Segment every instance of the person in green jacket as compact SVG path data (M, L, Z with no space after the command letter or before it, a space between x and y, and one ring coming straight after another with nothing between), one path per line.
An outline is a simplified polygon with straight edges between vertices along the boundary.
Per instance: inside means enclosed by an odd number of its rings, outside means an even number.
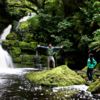
M87 76L89 81L92 81L93 79L93 70L95 67L97 63L97 62L94 58L92 52L91 54L90 52L89 57L87 61Z
M61 49L62 47L61 45L60 47L56 46L57 47L52 46L51 42L48 46L42 46L38 45L39 48L43 48L47 49L48 61L47 60L48 64L48 69L50 69L50 63L52 60L53 68L55 68L55 64L54 53L55 55L54 49Z

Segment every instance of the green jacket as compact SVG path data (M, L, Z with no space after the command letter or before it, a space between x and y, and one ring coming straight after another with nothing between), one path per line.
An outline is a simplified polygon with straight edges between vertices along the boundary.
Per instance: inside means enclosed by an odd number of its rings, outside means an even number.
M87 63L87 67L90 68L94 68L95 67L97 63L95 59L93 57L93 63L91 63L90 58L88 58Z

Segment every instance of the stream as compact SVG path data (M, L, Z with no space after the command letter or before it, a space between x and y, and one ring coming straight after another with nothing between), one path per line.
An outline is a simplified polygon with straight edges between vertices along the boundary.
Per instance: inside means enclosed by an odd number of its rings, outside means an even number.
M35 85L30 82L25 78L25 74L29 72L34 70L35 71L38 69L30 68L7 68L2 70L0 70L0 100L95 100L100 100L99 97L93 98L93 96L91 97L87 96L88 98L86 99L86 98L83 94L83 97L85 97L85 98L77 99L80 98L82 95L80 94L74 95L73 97L69 99L65 99L63 96L60 98L59 98L61 94L58 93L58 95L56 92L52 91L52 88L43 87L41 86ZM58 91L57 87L56 89L55 87L54 90ZM89 99L92 98L94 99Z
M27 80L26 80L24 76L25 74L26 73L32 70L34 70L36 69L24 68L20 69L22 68L10 69L8 67L8 69L0 71L0 100L37 100L34 98L37 98L33 95L35 95L34 92L33 92L36 87L34 88L33 89L34 85L33 87L30 82Z
M16 68L12 69L7 68L7 69L0 70L0 100L57 100L55 99L54 99L53 95L55 94L51 93L50 94L50 89L43 88L40 86L39 86L32 84L24 77L26 73L27 73L34 70L34 71L37 69L29 68Z

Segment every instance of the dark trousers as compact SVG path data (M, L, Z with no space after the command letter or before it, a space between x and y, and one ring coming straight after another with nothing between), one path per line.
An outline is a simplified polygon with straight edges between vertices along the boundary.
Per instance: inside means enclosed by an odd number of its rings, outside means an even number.
M93 79L93 68L88 68L87 71L87 76L90 81L94 80Z

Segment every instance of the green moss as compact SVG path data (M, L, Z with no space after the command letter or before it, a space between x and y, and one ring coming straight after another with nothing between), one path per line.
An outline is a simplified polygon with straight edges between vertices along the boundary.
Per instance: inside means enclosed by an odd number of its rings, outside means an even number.
M5 40L7 41L3 41L2 45L4 46L2 47L7 47L11 45L12 44L8 41L10 40Z
M21 63L22 60L21 57L17 57L13 58L14 63Z
M22 41L20 42L19 43L19 47L22 49L28 49L30 47L29 43Z
M13 47L18 47L19 44L17 40L5 40L7 41L3 41L2 45L4 46L2 47L9 50Z
M33 66L33 55L23 54L25 55L21 55L17 57L13 57L13 59L14 63L21 64L20 66L25 67L27 64L28 66L31 65Z
M20 23L20 27L19 25L20 30L25 30L29 28L29 24L28 21L27 21Z
M18 47L12 47L10 51L10 54L14 57L18 56L17 57L21 54L21 49Z
M25 62L21 62L21 64L27 66L25 65L32 66L33 64L33 62L27 62L29 61Z
M5 40L7 41L3 41L3 46L8 48L9 47L15 46L18 47L19 43L19 41L15 40Z
M37 42L30 42L30 48L35 49L37 45Z
M81 76L77 75L77 73L76 73L70 69L65 65L61 65L63 66L60 66L51 70L47 70L39 72L33 72L26 75L27 78L31 81L37 84L39 84L51 86L67 86L77 84L81 84L85 82L82 78Z
M99 6L100 8L100 1L95 1L93 6L98 8Z
M92 92L93 93L100 93L100 79L97 79L96 81L89 86L88 91Z
M28 20L28 21L30 24L31 25L32 25L32 27L34 30L38 28L40 24L38 15L35 16ZM31 26L29 27L31 28Z
M33 34L28 33L24 33L25 35L24 34L24 39L22 39L26 42L30 42L33 41Z
M18 38L17 34L13 32L9 34L8 33L7 40L17 40Z
M100 70L100 64L99 62L96 66L96 69Z
M86 73L87 69L87 66L86 66L80 71L85 71Z
M24 54L23 56L22 54L22 64L29 65L33 64L33 55Z
M19 42L19 47L23 50L34 50L36 48L37 44L37 42L31 42L29 43L24 41L20 41L22 42Z
M30 1L27 0L18 0L17 2L16 0L6 0L6 3L7 3L7 11L9 11L9 13L11 16L14 16L19 18L25 15L25 14L29 12L32 12L32 10L31 9L37 9L37 7L32 3ZM29 8L31 8L30 10ZM28 8L28 7L30 7Z

